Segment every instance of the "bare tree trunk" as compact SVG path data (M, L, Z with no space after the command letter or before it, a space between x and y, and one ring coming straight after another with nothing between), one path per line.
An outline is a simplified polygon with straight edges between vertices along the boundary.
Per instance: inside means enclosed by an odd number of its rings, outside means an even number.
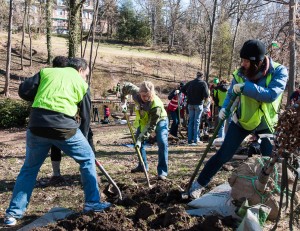
M207 39L205 36L204 47L204 67L208 66L207 65Z
M92 31L93 25L93 21L90 26L90 27L87 38L85 42L85 45L83 51L82 58L86 57L85 56L86 48L87 48L87 44L90 38Z
M52 61L52 43L51 39L52 29L52 21L51 17L52 13L52 0L47 0L46 3L46 27L47 35L46 33L47 47L47 61L48 65L50 65Z
M216 13L217 4L217 0L214 0L214 4L213 8L212 19L210 23L210 30L209 39L208 56L207 61L206 78L206 82L208 82L210 71L211 57L212 53L213 37L214 32L214 28Z
M98 54L98 50L100 45L101 39L100 40L99 38L97 45L96 51L93 63L92 70L94 69L96 61ZM102 37L102 28L100 31L100 38Z
M290 0L289 5L289 48L290 52L289 67L289 73L288 92L288 96L290 96L294 90L295 88L296 65L296 45L295 47L296 39L295 32L296 12L296 5L295 0ZM289 102L289 97L287 97L287 105Z
M80 50L81 56L79 57L83 58L83 26L81 21L81 27L80 42Z
M42 1L40 1L39 8L39 21L42 21L44 17L42 15L42 3L43 5ZM40 36L42 29L41 30L42 26L42 25L40 22L37 29L37 32Z
M10 74L11 56L11 52L12 28L13 9L13 0L10 0L9 17L8 33L7 50L6 68L5 84L4 89L4 95L7 97L11 96L10 95L9 90L10 78Z
M95 36L95 32L97 25L98 12L99 4L99 0L97 0L96 3L96 5L94 7L93 22L92 35L91 47L90 51L89 64L89 68L90 70L88 78L88 83L90 87L92 75L92 65L93 48Z
M237 12L236 26L235 28L234 35L233 37L231 50L229 62L228 75L229 77L232 72L231 69L232 71L233 56L235 48L236 40L237 35L238 31L239 24L241 19L240 18L240 1L238 1Z
M153 4L151 7L151 23L152 39L152 44L155 45L156 45L157 41L156 30L157 25L156 14L156 4Z
M22 34L21 49L21 69L22 71L24 67L23 63L24 51L24 43L26 30L26 26L27 12L27 0L25 0L24 13L22 27Z
M70 0L69 3L69 10L70 8L69 17L69 36L68 45L69 49L68 53L68 57L76 57L76 54L79 46L80 32L80 15L81 11L80 10L82 5L85 1L86 0L79 1L81 0Z
M81 10L80 25L80 29L81 27L80 32L80 55L81 53L80 57L83 58L83 22L82 18L83 12L83 7L81 7L81 8L80 12Z
M32 65L32 38L31 33L30 18L30 13L29 11L31 3L31 0L29 0L28 3L28 7L27 20L28 30L29 40L30 46L29 44L30 60L30 68Z

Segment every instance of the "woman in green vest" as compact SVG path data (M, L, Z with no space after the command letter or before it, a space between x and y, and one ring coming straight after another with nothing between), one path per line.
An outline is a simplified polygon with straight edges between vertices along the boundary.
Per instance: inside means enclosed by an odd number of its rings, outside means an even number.
M168 173L168 122L167 113L164 108L164 104L160 99L155 93L154 85L150 81L145 81L141 84L140 88L131 83L125 83L122 89L121 98L122 102L124 102L126 96L130 94L135 102L135 106L136 118L133 126L137 129L136 134L136 142L135 146L140 149L143 160L147 171L148 171L148 165L146 157L145 142L151 136L156 136L158 147L158 165L157 167L158 179L165 180ZM140 162L137 167L131 170L132 173L144 171Z
M247 40L244 44L240 52L241 62L241 67L233 73L233 78L225 100L219 113L219 118L226 119L225 109L228 104L233 93L240 95L240 100L234 113L223 143L221 147L217 152L206 164L196 181L194 181L189 193L192 198L199 198L203 189L210 181L212 177L216 174L223 164L230 160L246 136L252 133L259 134L273 133L277 120L277 115L281 101L282 96L288 79L288 75L286 67L275 62L271 58L266 55L266 49L264 43L258 40ZM262 138L261 147L262 154L266 156L270 156L272 151L272 146L268 138Z

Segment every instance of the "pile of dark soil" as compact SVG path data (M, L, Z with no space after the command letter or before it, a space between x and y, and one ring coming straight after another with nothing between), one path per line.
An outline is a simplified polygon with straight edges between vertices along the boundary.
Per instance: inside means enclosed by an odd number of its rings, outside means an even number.
M217 216L199 217L192 217L185 212L187 201L181 198L181 191L170 181L157 181L154 187L150 189L145 187L141 187L124 185L120 186L124 199L116 203L109 209L101 213L90 212L85 214L80 213L72 215L63 220L58 221L56 224L52 224L45 227L35 228L36 231L53 230L104 230L106 231L133 230L206 230L210 231L215 230L231 230L236 227L236 221L231 217L222 218Z

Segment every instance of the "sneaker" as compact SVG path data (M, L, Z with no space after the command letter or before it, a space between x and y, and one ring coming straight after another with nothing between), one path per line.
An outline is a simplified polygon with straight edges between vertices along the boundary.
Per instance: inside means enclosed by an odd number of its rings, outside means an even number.
M192 146L197 146L197 143L192 142L194 143L190 143L187 145Z
M9 226L15 226L17 222L16 218L15 218L10 215L6 215L4 219L4 225Z
M194 199L198 199L201 195L202 191L204 188L204 187L200 185L197 181L194 181L189 191L189 193L190 197Z
M106 209L110 207L111 205L111 203L107 202L104 202L100 203L86 203L84 209L83 208L83 213L86 213L91 211L96 212L101 212Z
M143 169L142 168L138 166L139 167L137 167L133 169L131 169L131 173L143 172Z
M50 185L52 186L57 185L62 183L66 183L65 182L64 176L63 178L60 174L59 176L52 176L49 181L48 183L49 187Z
M162 175L158 175L158 180L162 180L163 181L167 179L166 176Z
M199 142L198 140L196 144L199 145L203 144L203 142L199 140Z

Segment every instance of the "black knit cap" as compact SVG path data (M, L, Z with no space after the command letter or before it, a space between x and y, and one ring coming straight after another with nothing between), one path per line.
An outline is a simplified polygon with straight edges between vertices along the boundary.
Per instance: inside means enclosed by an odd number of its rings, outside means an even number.
M247 41L246 41L240 51L240 57L246 59L253 61L259 61L263 60L266 53L266 48L264 43L263 43L259 40L249 40Z

